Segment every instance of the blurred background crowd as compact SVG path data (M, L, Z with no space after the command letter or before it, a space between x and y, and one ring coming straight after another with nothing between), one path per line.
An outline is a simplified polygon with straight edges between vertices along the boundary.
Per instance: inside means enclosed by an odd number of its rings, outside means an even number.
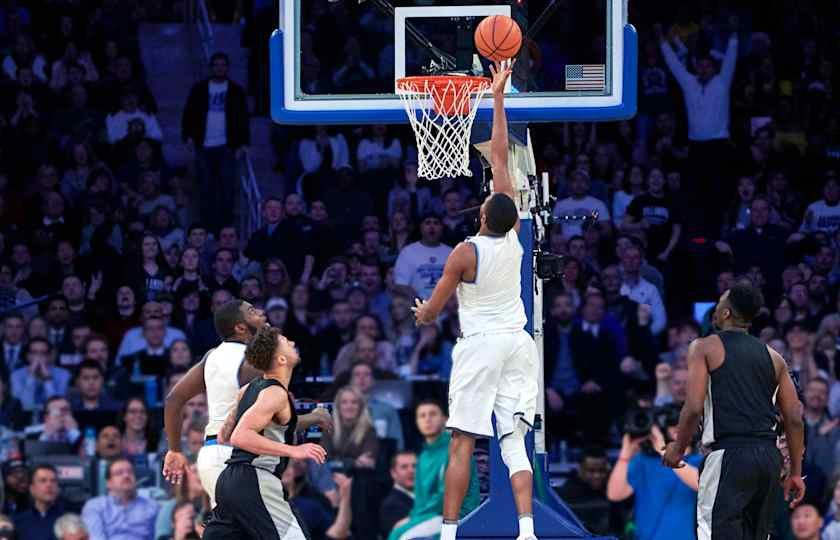
M160 479L160 457L166 448L160 411L168 389L220 339L213 325L213 311L235 297L253 303L300 348L303 359L292 384L295 397L333 403L336 433L321 438L332 463L324 467L294 462L283 477L290 499L315 538L387 538L396 525L441 513L434 467L444 461L446 384L459 325L454 299L436 325L417 329L410 309L415 297L428 298L453 246L476 231L475 213L461 212L482 200L477 180L460 177L433 184L418 178L413 135L405 126L274 128L269 140L252 140L251 119L267 111L267 40L277 9L268 1L208 1L209 18L220 24L239 25L249 57L247 80L233 80L229 55L212 54L184 102L168 124L150 87L158 66L144 65L138 33L141 23L178 21L192 4L119 0L2 0L0 7L0 460L2 467L0 538L50 539L115 538L199 538L208 507L194 472L174 490ZM538 169L550 173L555 216L599 214L596 223L557 220L544 247L564 257L564 276L545 285L546 406L551 484L593 532L640 540L692 538L699 448L686 460L695 477L660 467L655 447L672 434L686 385L685 353L691 340L711 331L710 313L719 294L741 279L762 287L767 304L752 331L786 358L802 392L807 428L807 503L792 512L779 502L776 538L840 539L840 474L840 260L840 112L837 95L840 6L837 2L638 2L630 4L630 20L639 29L639 112L633 121L532 125ZM337 81L379 73L378 52L326 40L305 49L313 80ZM240 171L246 153L260 144L274 148L275 166L259 204L259 222L242 226ZM183 419L184 447L194 456L203 443L207 402L201 395L189 403ZM365 21L355 4L312 0L321 36L337 21ZM487 447L477 450L475 500L487 493ZM189 151L187 160L169 159L164 134L174 129Z

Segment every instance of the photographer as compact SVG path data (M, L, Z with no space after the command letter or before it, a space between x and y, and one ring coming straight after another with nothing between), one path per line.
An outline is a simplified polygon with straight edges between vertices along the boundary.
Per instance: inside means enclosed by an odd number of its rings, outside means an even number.
M669 470L661 466L661 453L666 443L662 428L670 441L675 439L677 432L677 410L672 408L652 410L642 409L629 413L619 457L613 469L607 484L607 498L613 502L623 501L634 495L634 519L637 540L693 540L696 493L698 489L698 467L702 456L687 451L684 459L686 466L676 469Z

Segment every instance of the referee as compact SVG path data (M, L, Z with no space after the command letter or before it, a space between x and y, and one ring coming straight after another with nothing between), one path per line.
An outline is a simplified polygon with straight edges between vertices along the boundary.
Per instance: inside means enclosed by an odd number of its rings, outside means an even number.
M748 539L766 539L770 533L780 488L792 508L802 500L805 490L801 475L804 446L802 408L783 357L748 333L751 322L763 305L763 298L759 289L747 284L738 284L721 295L713 315L713 321L719 332L696 340L690 346L687 360L689 372L687 397L680 416L677 440L668 444L663 459L664 464L673 468L684 466L682 458L702 418L702 444L711 450L701 466L697 504L697 540ZM782 457L776 447L777 408L781 415L790 450L791 473L781 486Z

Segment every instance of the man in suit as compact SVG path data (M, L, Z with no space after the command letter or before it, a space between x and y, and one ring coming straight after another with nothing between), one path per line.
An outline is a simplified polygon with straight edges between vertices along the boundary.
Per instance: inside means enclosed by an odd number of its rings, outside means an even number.
M568 340L576 376L581 388L572 397L580 413L579 417L586 441L606 442L611 424L622 408L625 380L620 367L620 359L615 337L603 323L606 312L606 303L602 294L596 291L585 295L581 309L581 319L574 323Z
M168 351L164 343L165 327L163 319L154 317L145 319L143 323L143 331L142 335L145 343L145 347L133 355L123 359L122 365L131 373L139 372L143 374L162 376L168 368Z
M263 217L266 224L251 236L245 250L245 256L250 259L261 263L272 257L280 258L284 263L293 282L301 281L301 276L310 276L314 267L315 259L312 251L311 228L303 228L294 218L284 219L284 204L281 199L274 197L268 197L263 204Z
M380 523L380 531L383 538L387 538L391 531L396 525L406 521L414 503L414 487L417 457L413 451L400 451L395 454L391 461L390 474L393 481L393 487L383 500L379 513Z
M19 367L23 359L25 325L23 317L17 313L11 313L4 318L3 323L3 338L0 344L0 376L2 376L3 381L8 382L9 376L13 371Z

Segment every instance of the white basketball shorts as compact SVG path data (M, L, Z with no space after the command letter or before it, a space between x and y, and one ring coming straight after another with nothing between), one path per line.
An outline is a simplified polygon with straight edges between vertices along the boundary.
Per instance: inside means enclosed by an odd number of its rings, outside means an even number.
M530 334L523 330L517 332L479 334L459 339L453 350L453 363L449 386L449 417L446 428L477 437L493 437L492 414L496 416L497 436L501 438L519 428L525 433L533 424L539 390L538 381L539 366L536 345Z
M204 445L199 451L196 462L199 478L203 488L209 496L212 508L216 507L215 490L217 481L220 475L226 466L226 462L231 456L233 447L231 446L216 444Z

